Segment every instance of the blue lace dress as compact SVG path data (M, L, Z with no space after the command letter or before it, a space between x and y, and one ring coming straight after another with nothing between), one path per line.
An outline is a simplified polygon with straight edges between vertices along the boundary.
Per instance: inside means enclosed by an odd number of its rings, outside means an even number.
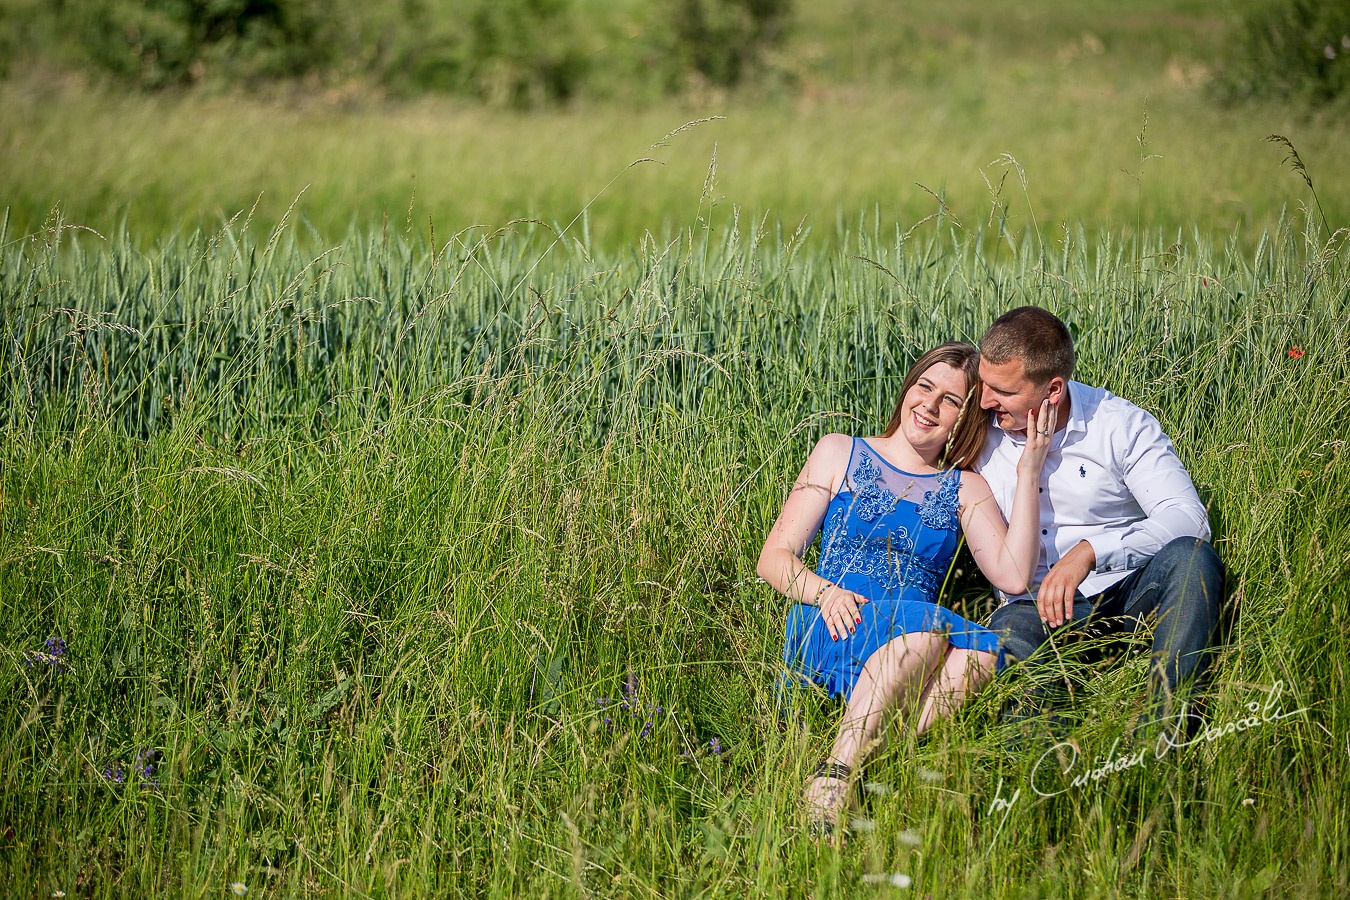
M797 603L788 613L784 654L789 673L824 686L830 695L848 698L867 659L882 646L905 632L944 631L953 647L1000 653L995 633L956 614L936 603L959 541L959 469L928 476L905 473L885 461L865 441L855 438L844 483L830 502L821 531L821 550L817 573L833 583L870 599L858 609L862 621L853 632L833 640L817 606Z

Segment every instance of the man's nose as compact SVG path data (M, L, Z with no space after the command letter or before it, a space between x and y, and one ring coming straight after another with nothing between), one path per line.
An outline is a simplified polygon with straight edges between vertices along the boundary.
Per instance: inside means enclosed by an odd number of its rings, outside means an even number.
M980 404L982 409L991 409L998 404L987 386L982 389Z

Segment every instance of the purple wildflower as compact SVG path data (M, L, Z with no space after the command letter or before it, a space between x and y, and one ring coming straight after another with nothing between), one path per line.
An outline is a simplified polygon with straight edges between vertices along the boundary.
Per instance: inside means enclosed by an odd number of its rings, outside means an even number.
M134 767L137 775L143 779L153 779L155 764L159 756L159 751L147 748L141 748L138 752L136 758L136 762Z
M721 756L724 751L722 746L718 737L715 736L709 741L711 752L715 755Z
M45 642L45 651L25 651L24 655L26 663L30 668L40 666L60 673L66 671L68 666L66 659L68 648L67 642L58 636L49 636Z
M160 783L155 774L155 767L161 755L159 750L148 748L142 748L138 751L133 769L138 777L142 791L160 791Z
M105 779L119 785L124 784L125 773L120 764L114 763L105 768L103 775Z

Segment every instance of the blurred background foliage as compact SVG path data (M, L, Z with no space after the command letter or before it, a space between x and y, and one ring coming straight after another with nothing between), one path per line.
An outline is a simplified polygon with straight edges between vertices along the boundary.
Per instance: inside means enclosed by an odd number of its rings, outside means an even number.
M1111 45L1113 34L1150 29L1161 61L1185 52L1204 66L1215 98L1224 104L1262 96L1296 97L1318 105L1344 96L1350 80L1350 0L1232 0L1217 4L1145 0L1125 10L1098 2L1046 2L995 14L979 3L930 7L873 0L832 0L807 4L784 0L401 0L384 3L326 0L0 0L0 70L39 64L81 71L111 82L154 90L192 85L257 87L296 80L319 86L357 81L401 97L430 92L475 98L495 106L531 107L581 98L647 100L655 97L734 89L797 93L819 83L895 83L945 69L949 60L1083 38L1080 55L1092 55ZM1171 35L1158 33L1159 16L1175 24Z
M1231 101L1264 96L1302 99L1317 105L1346 95L1350 92L1350 0L1281 0L1259 6L1246 15L1213 84L1220 99Z
M344 0L21 0L3 4L3 46L8 60L25 57L82 69L119 83L154 89L198 84L255 87L270 81L306 78L322 83L359 78L400 94L430 91L472 96L490 103L521 107L564 101L580 94L602 95L664 93L702 84L730 88L759 79L770 67L792 20L792 0L662 0L649 4L587 0L399 0L385 4Z

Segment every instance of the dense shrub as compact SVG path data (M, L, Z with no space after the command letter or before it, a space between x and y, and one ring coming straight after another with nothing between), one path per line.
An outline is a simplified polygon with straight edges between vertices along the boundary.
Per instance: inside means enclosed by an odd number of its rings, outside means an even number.
M1243 20L1215 79L1214 88L1219 99L1229 102L1260 96L1287 97L1322 103L1350 94L1350 0L1280 0L1254 10Z
M249 82L300 75L333 62L341 33L319 0L81 0L68 0L59 6L63 24L75 35L94 66L121 78L152 88L196 81L209 76Z
M667 0L666 11L670 42L667 57L677 81L691 77L724 87L735 86L756 73L763 65L766 53L781 41L791 13L791 0Z
M576 93L586 72L586 56L571 18L568 0L486 0L474 9L468 23L467 87L481 98L517 106L532 105L537 102L564 100Z

